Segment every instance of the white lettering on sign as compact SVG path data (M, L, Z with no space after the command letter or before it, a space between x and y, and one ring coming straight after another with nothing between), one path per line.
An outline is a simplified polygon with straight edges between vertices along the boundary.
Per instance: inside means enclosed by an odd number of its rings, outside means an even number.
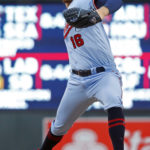
M5 8L6 16L6 20L9 22L32 22L36 23L38 19L36 15L37 11L37 7L35 6L6 6Z
M27 74L23 74L19 75L20 74L14 74L8 77L10 78L8 80L9 84L9 88L15 90L20 90L18 89L27 90L32 89L33 85L33 81L32 76L31 76Z
M57 13L56 16L53 16L49 13L43 13L41 17L40 24L43 29L53 29L59 27L57 28L63 29L65 26L65 21L63 15L62 17L62 13Z
M43 90L38 89L40 90L0 90L1 99L0 102L0 108L6 109L10 108L8 109L26 109L28 108L28 104L27 101L31 101L29 102L35 101L39 101L46 102L51 100L51 92L50 90L46 90L42 89Z
M145 36L147 32L147 27L145 22L144 21L144 7L141 5L125 5L115 13L112 17L112 21L110 22L110 26L104 24L105 27L108 35L110 38L110 42L112 49L114 55L117 56L131 56L129 55L140 56L142 53L142 49L140 43L140 39L143 39Z
M38 22L40 18L37 15L38 7L36 6L14 6L10 5L8 6L0 6L0 10L5 18L4 20L6 21L1 25L3 25L0 31L0 57L2 57L11 56L11 57L15 56L18 50L32 50L34 47L34 40L37 40L39 37L39 33L37 26L37 22Z
M135 89L137 90L133 89L128 89L124 90L123 95L123 103L125 108L131 108L133 107L133 103L136 101L150 101L150 89L144 89L140 88L142 89Z
M144 11L144 9L142 5L127 5L123 7L122 7L115 13L113 17L113 21L144 21L144 15L143 17Z
M33 39L37 39L38 38L38 34L35 24L31 23L28 23L27 25L23 23L13 23L9 22L11 23L6 23L4 26L4 38L9 39L15 38L22 39L29 38Z
M50 80L54 80L58 79L61 80L66 80L68 79L70 75L69 70L70 70L70 66L68 65L64 66L60 64L56 66L57 67L53 69L50 65L46 64L42 66L40 71L40 75L41 79L46 81Z
M34 41L31 39L16 39L18 38L10 39L4 39L0 38L0 50L1 48L0 53L0 57L4 57L9 56L13 57L16 56L17 51L18 49L22 50L24 49L29 50L33 48L34 48Z
M126 141L124 144L124 149L127 150L139 150L139 148L141 144L143 145L140 150L149 150L150 148L150 136L142 137L142 132L139 130L135 130L133 133L128 130L126 130L125 135L125 139L128 139L128 144Z
M132 38L135 38L140 39L145 37L147 30L147 28L145 22L141 21L143 22L112 22L110 27L111 29L111 30L110 34L112 38L130 38L128 39Z
M113 55L116 56L140 56L142 54L142 50L140 45L140 41L138 39L134 38L130 39L125 38L121 39L123 38L119 39L121 38L111 38L110 41L111 46Z
M13 61L12 60L8 58L4 59L3 63L4 67L4 73L7 75L9 75L17 73L25 73L33 75L37 73L38 69L38 63L36 59L34 58L29 57L25 59L20 58L16 59L16 60L13 66L12 63Z

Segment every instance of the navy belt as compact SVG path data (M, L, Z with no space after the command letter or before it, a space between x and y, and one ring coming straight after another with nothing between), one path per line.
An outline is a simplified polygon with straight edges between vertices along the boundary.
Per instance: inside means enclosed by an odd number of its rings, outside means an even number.
M73 73L80 76L85 77L91 75L92 75L92 74L91 70L74 70L73 68L72 73ZM96 69L96 73L104 72L105 70L105 68L103 67L97 67Z

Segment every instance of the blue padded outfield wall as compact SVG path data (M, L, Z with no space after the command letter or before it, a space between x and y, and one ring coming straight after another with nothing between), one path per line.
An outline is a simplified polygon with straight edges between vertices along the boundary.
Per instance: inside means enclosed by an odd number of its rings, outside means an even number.
M68 57L65 45L63 39L63 31L65 24L62 14L62 12L65 8L63 4L59 3L47 3L49 4L19 5L0 5L0 98L0 109L22 110L31 109L43 109L56 110L64 92L70 72L69 73ZM143 4L126 4L116 13L112 16L106 17L103 23L107 33L109 36L112 49L118 69L119 69L122 75L124 96L123 97L124 105L126 109L150 109L150 14L150 4L145 3ZM101 108L100 103L95 103L88 109L97 109Z

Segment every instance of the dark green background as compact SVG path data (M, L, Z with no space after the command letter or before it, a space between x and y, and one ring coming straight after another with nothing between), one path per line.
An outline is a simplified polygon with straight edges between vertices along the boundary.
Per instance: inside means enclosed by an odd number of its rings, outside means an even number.
M37 148L41 145L42 139L42 124L43 118L48 117L54 117L56 112L46 110L42 111L36 111L38 110L34 111L0 111L0 150L37 150ZM131 116L138 117L149 117L150 115L150 111L145 111L143 110L139 111L135 111L129 110L131 111L125 110L126 118ZM97 111L86 112L83 117L106 117L106 113L104 111L101 110Z

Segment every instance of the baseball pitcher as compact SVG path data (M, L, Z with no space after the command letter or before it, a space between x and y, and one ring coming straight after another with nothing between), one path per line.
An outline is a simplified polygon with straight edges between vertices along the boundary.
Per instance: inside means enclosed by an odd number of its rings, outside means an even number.
M78 117L83 114L90 105L97 101L102 103L104 109L108 115L108 125L110 138L112 142L113 148L115 150L124 150L124 136L125 126L122 102L122 89L121 78L115 64L108 38L104 30L102 21L106 15L112 14L120 8L122 4L122 0L63 0L67 8L63 13L64 17L66 21L66 26L64 30L64 38L66 46L68 51L69 57L69 61L71 68L71 74L67 84L67 86L61 101L55 118L45 140L42 145L40 150L51 150L58 143L71 127Z

